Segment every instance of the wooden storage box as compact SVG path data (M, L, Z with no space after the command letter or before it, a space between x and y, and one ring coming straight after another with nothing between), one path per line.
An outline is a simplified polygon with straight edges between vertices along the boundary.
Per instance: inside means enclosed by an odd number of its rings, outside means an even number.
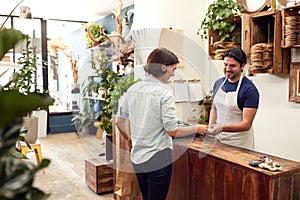
M250 52L250 14L244 13L241 14L230 19L231 20L236 24L236 26L234 30L231 34L232 37L235 37L235 41L233 45L237 45L243 49L246 53L246 54ZM220 42L220 38L217 31L210 30L208 37L208 44L209 42L208 49L210 59L215 60L222 59L220 58L216 58L216 52L215 54L216 48L216 43Z
M273 43L273 65L269 71L266 72L276 74L287 73L289 72L290 54L290 50L281 48L281 37L282 33L281 16L281 11L265 11L257 13L251 14L251 46L260 43ZM258 71L257 73L262 73Z
M284 8L281 10L282 20L282 48L296 48L300 47L299 25L300 13L300 4L297 4L297 5Z
M95 192L98 194L104 193L105 192L109 192L113 191L113 173L112 162L108 162L105 158L101 159L86 159L85 162L85 181L88 186Z

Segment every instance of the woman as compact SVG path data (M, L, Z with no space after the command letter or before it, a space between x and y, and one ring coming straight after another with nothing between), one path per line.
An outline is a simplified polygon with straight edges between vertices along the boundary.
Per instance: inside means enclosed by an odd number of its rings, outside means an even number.
M117 118L116 123L121 133L132 147L131 152L131 159L144 200L165 200L168 192L172 169L172 137L179 137L194 134L205 134L207 129L207 125L196 125L185 127L178 126L178 120L176 116L175 103L174 97L172 92L166 84L170 77L173 76L179 62L177 56L166 48L157 48L152 51L147 59L147 63L143 69L150 75L144 80L136 83L129 88L123 102L120 106L120 116Z

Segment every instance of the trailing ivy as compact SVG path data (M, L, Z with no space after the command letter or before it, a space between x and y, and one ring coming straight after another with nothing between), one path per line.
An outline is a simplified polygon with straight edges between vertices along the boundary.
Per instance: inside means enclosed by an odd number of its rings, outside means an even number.
M232 20L227 20L230 18L241 13L242 12L242 8L239 3L235 2L232 0L217 0L211 4L208 8L207 12L197 32L197 34L201 36L201 39L207 39L208 35L211 30L216 31L220 37L220 41L226 41L224 40L229 39L233 42L235 38L230 35L230 33L235 29L236 25Z

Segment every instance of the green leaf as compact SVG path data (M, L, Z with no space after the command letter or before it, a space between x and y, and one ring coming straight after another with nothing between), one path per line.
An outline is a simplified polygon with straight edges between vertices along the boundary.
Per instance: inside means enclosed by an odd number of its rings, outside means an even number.
M2 29L4 30L0 30L0 61L6 53L11 49L20 41L25 38L25 35L18 30L10 29Z
M42 159L42 160L38 165L38 169L40 169L48 167L51 161L48 159Z
M236 25L234 24L233 24L228 28L229 32L231 32L235 29Z
M0 113L4 113L0 115L0 127L7 124L18 116L23 116L27 113L33 110L37 109L41 107L46 107L53 104L55 100L48 95L46 94L35 93L31 93L27 95L22 94L15 90L11 90L9 91L0 91Z
M201 33L202 31L202 34L200 34L201 38L207 38L208 34L208 31L212 29L221 33L219 29L222 29L222 35L218 35L221 37L219 38L225 39L226 37L227 36L223 37L223 34L232 32L235 29L231 29L231 26L227 26L232 24L231 20L226 20L231 17L242 12L240 5L236 2L232 0L217 0L210 4L198 31L197 33ZM228 25L221 24L220 25L220 20L227 24Z

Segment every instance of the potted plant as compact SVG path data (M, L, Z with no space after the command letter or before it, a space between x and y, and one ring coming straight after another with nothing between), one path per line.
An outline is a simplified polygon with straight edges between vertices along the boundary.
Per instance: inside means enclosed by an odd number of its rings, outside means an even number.
M93 96L93 93L97 93L98 87L99 87L95 80L94 80L92 76L89 76L88 79L83 82L82 86L83 90L82 88L82 94L83 98L90 96L90 97Z
M88 48L96 46L100 43L105 41L107 38L102 37L105 32L105 28L100 25L97 24L93 22L89 22L91 23L87 23L85 31L86 31L85 34L86 45Z
M85 110L84 111L73 115L75 116L72 118L72 122L75 126L77 131L76 132L77 136L78 135L83 132L85 132L85 129L90 126L93 122L93 117L92 119L91 113Z
M134 80L134 76L133 73L128 74L130 75L123 76L118 80L118 84L115 85L114 89L111 93L111 102L112 112L113 114L117 114L119 102L120 99L130 86L135 83L141 80L142 79Z
M50 196L37 188L33 187L33 183L35 175L39 170L48 166L51 161L47 159L43 159L39 165L37 166L31 162L25 162L19 158L25 158L16 148L16 144L20 137L20 131L23 124L23 115L40 107L45 107L51 105L54 101L49 95L37 93L30 93L26 95L11 87L12 82L11 81L0 87L0 113L6 113L1 115L0 116L0 167L1 171L0 176L0 199L11 200L20 199L24 199L40 200L45 199ZM6 41L0 43L0 61L4 55L20 41L27 37L19 31L14 29L4 29L2 24L0 27L0 41ZM21 0L18 5L13 10L22 2Z
M74 117L72 118L72 122L75 126L77 131L76 132L77 135L79 136L80 133L86 132L86 128L88 128L91 126L92 126L94 120L94 116L93 112L90 111L90 106L89 101L86 97L90 97L94 94L92 93L96 93L98 86L96 82L94 81L93 77L88 77L87 81L84 81L82 84L82 100L83 108L81 112L74 114Z
M110 69L109 64L109 60L104 50L101 50L93 55L92 63L93 68L98 75L101 79L101 83L100 87L106 92L105 100L102 103L102 110L101 110L95 114L95 119L99 120L98 127L104 130L104 135L106 138L105 147L106 145L106 159L110 160L112 157L112 148L111 144L112 140L112 125L113 115L117 114L118 106L118 102L121 97L134 82L135 84L133 73L123 76L118 76L115 72Z
M199 101L199 106L202 108L200 112L202 114L199 117L199 123L202 124L208 124L209 122L209 116L213 101L212 96L212 91L209 92L209 93L204 96L204 98Z
M102 128L106 131L107 135L112 133L112 114L113 116L111 104L112 99L111 95L113 91L116 84L118 83L119 77L109 66L109 59L105 51L106 50L100 49L99 51L95 52L92 58L92 67L97 75L100 77L101 81L100 88L101 86L102 90L106 91L105 99L102 103L102 110L99 112L95 114L95 119L96 119L101 122L100 124L100 128Z
M212 30L217 32L220 38L221 43L222 42L229 39L232 41L234 40L234 37L232 37L231 32L235 29L236 25L237 24L232 21L233 17L241 13L242 11L240 4L232 0L216 0L209 6L204 18L197 32L197 34L201 36L202 39L207 39L208 37L209 32Z
M33 47L30 46L31 43L29 35L25 35L23 42L25 46L23 50L22 54L18 59L17 63L23 67L18 70L14 71L12 78L10 81L10 88L17 90L22 93L26 95L33 93L41 93L37 88L36 80L37 62L37 58L34 52ZM24 127L26 127L28 135L25 135L25 137L31 144L35 143L38 137L38 132L46 136L47 117L47 113L48 107L40 107L35 110L26 114L24 117Z

